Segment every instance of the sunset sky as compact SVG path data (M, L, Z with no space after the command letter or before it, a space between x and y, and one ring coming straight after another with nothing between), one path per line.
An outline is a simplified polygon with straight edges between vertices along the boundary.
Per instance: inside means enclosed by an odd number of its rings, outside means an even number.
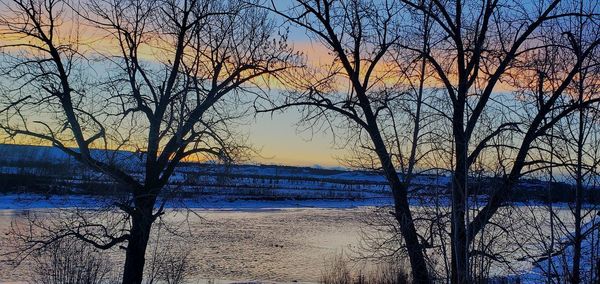
M296 125L301 119L297 109L289 109L288 111L271 114L251 114L243 120L243 124L239 126L238 131L248 136L248 143L259 151L252 162L272 164L278 164L308 166L322 166L331 167L340 166L336 158L344 155L344 150L334 148L333 139L331 133L303 131ZM76 36L81 44L80 48L91 52L98 51L104 53L113 49L116 45L111 39L100 35L91 27L85 26L73 29L71 21L61 22L61 31L66 32L60 36L67 39ZM318 64L331 62L331 58L320 44L309 39L302 30L295 30L291 28L289 35L289 39L296 50L301 50L310 62ZM0 37L0 41L9 42L13 41L18 42L23 39L3 33ZM2 139L6 143L37 144L33 142L25 142L21 139L13 140L6 140ZM152 51L142 51L142 54L146 52L150 58ZM277 91L273 90L270 95L278 96ZM79 34L74 33L73 30L79 30ZM102 72L102 70L95 70L95 72ZM115 54L120 53L116 49ZM6 134L2 133L0 138Z
M331 167L340 165L336 158L343 156L345 151L334 146L332 134L321 131L319 132L303 131L304 128L296 126L301 119L298 109L288 109L287 111L274 113L273 115L264 113L258 114L255 119L251 119L248 130L252 144L261 150L262 157L254 158L258 162L293 165L312 166L317 165ZM290 31L290 37L295 49L300 50L306 55L308 60L313 64L329 63L332 57L327 54L327 50L320 43L310 39L301 29L292 29Z
M248 128L250 143L260 150L263 157L255 157L257 162L280 164L311 166L317 165L326 166L338 166L339 164L335 158L344 154L343 149L336 149L332 144L332 138L330 133L303 131L295 125L300 118L297 110L290 109L284 113L275 113L272 117L268 114L259 114L256 119L252 119Z
M238 131L248 136L248 143L259 151L253 162L276 164L311 166L317 165L330 167L341 165L336 158L343 157L347 150L336 147L333 143L332 133L318 130L312 131L296 126L301 119L298 109L291 109L271 114L258 114L244 119L244 124L238 127ZM327 50L317 40L311 40L303 29L290 27L289 34L289 39L295 50L302 51L311 65L329 64L332 59ZM79 29L78 39L84 44L83 49L112 53L115 43L105 36L100 35L89 26L79 26L73 29L70 22L62 22L61 27L66 38L75 36L73 30ZM0 40L6 41L11 39L9 35L0 35ZM141 50L142 56L145 52L151 58L152 50ZM270 95L275 97L279 95L277 90L271 90ZM116 49L115 54L120 53Z

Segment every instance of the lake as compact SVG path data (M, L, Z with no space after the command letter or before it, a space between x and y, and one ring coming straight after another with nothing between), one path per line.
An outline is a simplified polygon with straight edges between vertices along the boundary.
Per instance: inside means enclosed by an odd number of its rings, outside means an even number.
M195 268L190 283L219 283L218 279L288 282L294 281L311 283L318 282L325 261L338 252L355 248L360 239L359 231L363 225L359 218L367 208L360 207L348 209L293 208L273 209L255 209L238 211L226 210L172 210L164 216L163 232L176 227L181 238L173 238L181 243L183 238L183 246L191 252ZM0 263L0 279L4 282L25 281L29 275L25 264L14 269L4 257ZM18 211L3 209L0 213L0 222L3 233L7 231L11 221L19 217ZM123 252L112 251L117 266L123 257Z
M363 203L317 201L313 202L219 202L211 204L211 208L169 209L163 217L163 222L154 226L162 233L153 235L153 240L160 236L160 244L170 244L170 249L188 253L191 265L189 283L230 283L234 281L258 281L262 283L317 283L326 263L343 251L349 254L360 250L363 232L374 232L372 227L366 225L364 216L375 208L373 204ZM504 252L509 265L493 265L490 270L493 275L504 275L530 271L531 263L521 259L523 253L518 246L528 247L530 253L539 255L542 243L547 239L548 225L544 219L548 215L545 206L509 206L496 216L497 224L509 223L514 232L497 240L496 250ZM0 282L16 282L28 280L31 273L26 263L16 268L4 255L0 260ZM23 219L22 210L6 209L0 211L0 233L6 234L12 221ZM122 265L124 253L122 249L114 249L108 252L116 272ZM555 212L564 222L565 229L572 227L568 205L557 208ZM33 210L40 214L50 215L60 210L49 206ZM161 249L151 245L147 251L148 259L155 255L160 257ZM428 206L415 206L414 213L429 211L434 207ZM358 270L369 266L369 262L360 262ZM498 234L503 234L501 229Z

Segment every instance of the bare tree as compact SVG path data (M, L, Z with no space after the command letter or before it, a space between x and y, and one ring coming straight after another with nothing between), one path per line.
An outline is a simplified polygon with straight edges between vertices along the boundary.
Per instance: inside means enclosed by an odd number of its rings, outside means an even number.
M354 145L363 156L370 151L374 157L366 160L373 166L376 159L391 185L402 234L408 247L420 245L419 251L424 249L418 238L410 240L414 225L414 219L404 200L409 183L397 177L392 150L386 140L386 123L380 120L388 106L402 98L389 96L383 101L376 95L383 89L377 66L388 59L387 55L392 53L387 46L398 46L416 58L425 59L428 67L436 72L431 80L434 88L439 85L446 92L450 108L447 118L452 128L452 199L451 240L452 283L463 283L469 281L469 247L500 207L504 205L521 176L537 169L538 161L530 160L530 147L559 121L578 109L597 102L597 98L589 98L584 101L562 104L560 99L600 44L597 38L590 38L584 43L573 38L574 31L567 28L560 30L558 37L546 36L542 28L548 26L561 26L564 20L596 18L593 7L580 10L565 1L552 1L535 4L522 4L518 1L405 1L401 5L384 2L376 4L358 1L297 1L290 7L279 7L273 4L266 7L295 25L305 29L332 52L334 61L319 78L304 73L301 79L312 78L314 83L293 87L309 91L289 100L270 110L293 106L308 106L305 118L325 117L325 121L333 119L332 113L345 117L355 136L363 130L367 142ZM475 186L469 186L469 178L481 162L488 158L488 149L496 149L502 161L496 172L502 183L495 185L486 204L471 204L469 196L475 194ZM522 115L525 110L508 103L519 99L496 92L500 84L521 80L528 81L534 77L545 90L535 97L535 110L526 117ZM531 71L531 66L540 63L531 56L545 47L557 47L566 52L577 50L553 77L547 78ZM402 26L395 30L390 29L395 18L397 22L411 20L419 29L418 40L408 36L410 28ZM348 81L351 86L348 92L335 97L340 78ZM421 253L408 251L412 267L422 264ZM372 15L388 15L390 20L371 21ZM496 141L504 135L515 135L506 142ZM409 132L419 137L419 124ZM385 7L387 14L372 7ZM480 208L473 211L474 217L469 216L471 207ZM419 140L412 139L415 151ZM551 111L557 111L551 119L547 119ZM383 72L398 74L388 68ZM398 162L400 171L404 174L402 164ZM412 174L412 168L408 167L408 177ZM438 113L444 116L445 111L438 109ZM423 91L414 93L418 97Z
M593 177L595 169L599 162L597 154L597 146L599 141L595 140L594 134L597 130L599 119L598 104L585 107L584 102L600 97L599 64L597 60L599 52L596 50L593 55L587 59L580 59L584 51L582 46L590 39L594 39L597 35L591 34L600 27L594 24L592 30L586 20L580 17L571 22L573 29L574 52L577 59L585 62L580 68L577 76L568 92L569 96L580 106L576 112L567 116L563 125L563 131L560 131L568 149L565 154L569 159L564 164L573 164L573 167L567 166L567 170L575 181L575 196L573 212L575 226L573 240L574 251L572 261L571 283L578 283L582 281L580 272L582 248L582 243L584 236L582 232L583 220L586 216L593 215L595 211L589 211L582 208L585 202L585 194L594 183ZM579 5L580 13L590 9L589 5L595 5L582 1L578 1L574 3ZM571 153L575 154L574 160Z
M541 45L530 50L525 60L518 60L516 64L521 72L513 77L519 89L518 94L523 107L516 115L522 117L520 127L524 134L516 144L516 156L512 156L503 174L503 184L495 190L488 203L479 213L470 225L470 234L475 235L485 224L481 221L490 217L496 207L512 193L520 177L539 174L541 170L549 170L549 192L548 196L549 212L550 241L544 248L548 266L547 271L549 280L552 276L551 257L556 254L561 254L564 248L554 248L555 244L559 244L558 238L570 234L570 230L575 229L568 243L573 246L573 256L564 267L579 268L578 262L581 257L581 242L583 238L581 228L583 217L590 217L590 210L582 215L582 206L584 202L584 188L593 185L593 173L596 161L594 151L587 149L596 142L585 142L593 138L595 113L598 103L598 97L594 94L597 87L597 65L596 56L598 43L597 28L594 18L597 13L597 5L579 1L564 1L560 11L570 11L575 17L558 17L540 29L536 38ZM570 172L575 184L573 213L574 227L566 226L566 220L558 217L552 205L554 188L554 169L564 172ZM580 282L579 273L574 271L568 279L576 283ZM560 226L560 232L554 232ZM589 229L585 234L592 234ZM537 230L544 231L538 226Z
M428 148L419 146L422 141L424 124L433 119L425 111L425 81L428 75L425 63L413 51L402 55L396 47L405 35L418 42L426 40L429 23L427 17L422 18L417 28L401 34L403 15L399 3L392 1L320 1L297 0L287 5L271 3L262 6L296 28L305 30L311 39L324 46L332 57L331 62L318 66L311 65L294 74L290 74L285 82L290 91L284 99L263 105L256 104L260 112L269 112L297 106L303 111L303 122L310 127L328 127L341 138L343 145L350 145L354 155L346 160L351 166L376 170L384 175L392 191L395 206L392 213L400 229L411 266L412 278L415 283L427 283L431 281L424 255L424 248L415 225L408 198L408 190L416 171L417 164L426 156Z
M581 55L566 73L562 81L541 107L534 119L528 124L517 154L511 158L506 180L490 197L488 203L471 219L468 215L470 188L468 184L470 170L492 138L504 132L517 130L520 121L500 121L495 129L487 130L481 128L482 117L496 100L498 86L530 53L546 44L538 41L540 26L556 24L564 18L591 15L568 8L560 0L525 3L518 1L432 1L428 2L403 0L417 13L428 14L434 23L429 41L436 44L422 54L436 71L437 79L445 88L452 105L451 123L455 150L454 155L452 197L452 283L464 283L469 281L469 259L468 246L507 198L521 175L531 143L573 108L567 110L545 125L542 121L555 106L556 101L578 72L580 66L597 46L598 41L592 41L581 49ZM417 51L422 49L407 44L405 48ZM481 131L486 134L477 139L474 134ZM529 76L522 73L518 77Z
M586 228L585 220L596 214L594 206L584 206L590 202L591 193L596 181L596 170L598 163L597 142L598 112L598 103L590 104L585 103L597 100L599 91L597 49L588 58L582 59L584 46L597 39L595 31L599 27L589 18L578 17L564 23L572 32L569 36L573 48L566 54L558 52L550 60L553 69L538 73L547 75L539 75L545 77L560 71L561 61L572 59L583 62L568 88L564 92L562 99L562 105L578 105L576 110L564 116L563 120L558 122L554 128L550 148L547 153L554 156L559 164L548 160L542 167L558 167L560 171L567 173L574 186L572 205L573 228L564 228L569 245L573 247L572 258L568 260L569 264L565 264L563 273L568 274L569 281L573 283L579 283L583 280L580 273L582 254L582 243L587 235L593 234L594 228ZM596 4L587 3L583 1L572 1L572 5L582 13L586 11L593 11L597 9ZM560 224L569 223L564 220L558 220ZM538 92L543 92L544 88L539 86ZM543 161L545 155L540 155L539 160Z
M239 1L184 0L101 1L75 2L57 0L11 1L2 1L3 12L0 18L1 34L8 39L0 47L4 53L0 66L6 91L2 100L3 118L0 126L11 138L30 137L50 143L89 167L115 180L127 191L128 199L114 203L126 216L128 229L115 235L96 236L81 233L86 228L97 224L76 223L77 229L68 229L68 234L104 250L127 241L122 283L142 283L146 249L152 224L164 211L164 200L159 199L169 179L180 161L196 156L212 159L228 160L234 158L239 144L227 122L244 113L235 109L244 94L259 92L272 76L287 67L294 54L289 52L285 36L278 35L272 22L261 12ZM91 148L136 150L142 153L140 176L94 155ZM101 39L91 42L82 35L84 28ZM104 44L109 46L105 49L99 48Z

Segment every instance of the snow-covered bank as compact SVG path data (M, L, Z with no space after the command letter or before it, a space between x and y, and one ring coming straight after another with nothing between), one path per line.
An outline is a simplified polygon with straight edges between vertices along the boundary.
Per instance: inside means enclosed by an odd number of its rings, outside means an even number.
M296 200L292 199L272 200L250 199L242 197L236 198L229 196L211 196L204 198L193 198L172 200L166 203L166 208L177 209L181 208L205 210L227 210L231 211L250 210L269 210L303 208L346 209L368 206L379 206L392 204L390 198L375 198L355 200L347 199L312 199ZM101 199L96 196L78 195L54 195L18 194L8 194L6 195L0 195L0 210L16 210L39 209L66 208L86 208L93 209L107 206L111 206L113 199Z
M571 238L563 237L554 244L553 252L550 257L540 256L537 261L533 264L533 268L528 272L521 275L525 283L543 283L549 281L560 283L569 281L564 274L565 271L572 271L573 265L572 261L574 252L574 247ZM593 218L591 221L583 225L581 229L583 233L584 237L581 244L581 259L580 268L581 278L583 283L594 283L595 272L591 269L596 267L600 250L600 232L598 229L600 226L600 218ZM547 278L549 274L553 277L551 279ZM569 235L575 235L571 231Z

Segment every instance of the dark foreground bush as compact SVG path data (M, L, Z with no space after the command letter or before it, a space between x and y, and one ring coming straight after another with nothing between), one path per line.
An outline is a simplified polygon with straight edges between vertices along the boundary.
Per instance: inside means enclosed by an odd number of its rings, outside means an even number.
M402 284L409 283L409 276L402 263L398 261L392 261L380 263L368 269L359 269L353 268L351 261L347 259L343 253L340 253L333 256L325 265L321 273L320 283L325 284Z
M113 264L107 256L90 246L76 241L70 241L66 239L49 244L45 249L38 252L34 255L31 279L34 283L58 284L71 283L82 283L91 284L112 283L114 274L112 270Z

